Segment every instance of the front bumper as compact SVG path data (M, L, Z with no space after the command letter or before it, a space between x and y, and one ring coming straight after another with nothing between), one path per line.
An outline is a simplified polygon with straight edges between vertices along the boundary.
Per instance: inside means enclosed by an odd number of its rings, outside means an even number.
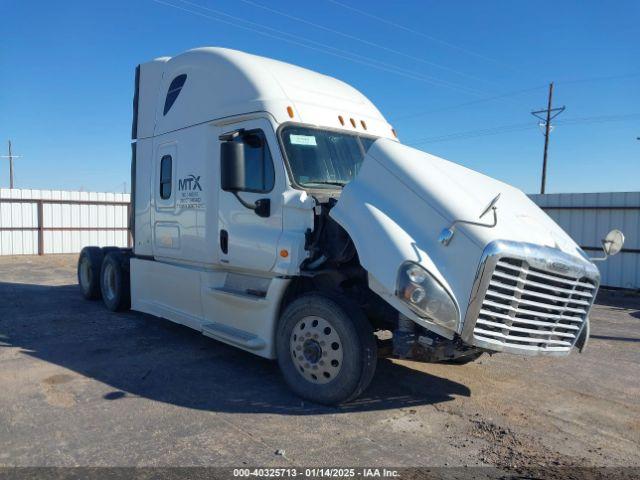
M572 256L553 248L524 243L504 241L494 241L485 248L474 284L462 331L462 338L465 343L488 350L525 355L567 355L575 344L585 325L599 285L599 273L595 265L585 259Z

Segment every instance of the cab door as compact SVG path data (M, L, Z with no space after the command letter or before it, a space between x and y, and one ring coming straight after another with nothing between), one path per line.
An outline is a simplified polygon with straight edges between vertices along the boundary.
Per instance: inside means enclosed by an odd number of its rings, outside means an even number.
M231 132L240 132L232 141L241 143L244 151L245 166L244 173L244 189L234 192L225 191L219 188L219 244L220 262L228 268L264 272L270 272L276 263L278 243L283 230L282 211L282 196L286 183L286 176L283 162L272 125L266 119L257 119L229 125L220 129L221 135ZM259 202L269 204L269 214L261 217L252 209L247 207Z

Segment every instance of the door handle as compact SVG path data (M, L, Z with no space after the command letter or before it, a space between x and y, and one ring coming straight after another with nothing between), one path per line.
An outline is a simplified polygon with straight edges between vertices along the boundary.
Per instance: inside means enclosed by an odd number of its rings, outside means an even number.
M226 254L228 253L228 233L226 230L222 229L220 232L220 247L223 253Z

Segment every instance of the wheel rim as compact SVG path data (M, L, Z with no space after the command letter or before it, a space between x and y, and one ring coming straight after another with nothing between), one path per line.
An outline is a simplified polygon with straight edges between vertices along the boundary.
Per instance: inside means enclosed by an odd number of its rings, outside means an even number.
M291 334L290 341L290 350L293 362L301 375L308 381L315 384L322 384L327 383L337 377L342 367L343 355L343 345L337 332L330 322L318 316L307 316L297 322Z
M88 291L92 280L92 271L89 259L85 255L80 263L80 280L82 287L85 291Z
M108 262L104 267L103 280L104 286L104 290L103 295L107 297L108 300L113 300L116 295L116 273L114 267Z

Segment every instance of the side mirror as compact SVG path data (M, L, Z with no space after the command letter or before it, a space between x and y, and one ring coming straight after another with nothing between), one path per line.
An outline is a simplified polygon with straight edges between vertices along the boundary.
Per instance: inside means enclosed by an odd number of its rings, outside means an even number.
M611 256L615 255L621 251L624 244L625 239L624 234L619 230L615 229L610 231L602 241L603 249L607 256Z
M245 173L246 167L244 143L233 141L234 136L228 138L224 137L219 138L222 140L220 154L221 187L223 191L231 192L244 207L254 211L258 216L266 218L270 216L270 198L260 199L253 203L248 202L241 198L238 192L246 189L245 181L246 177Z
M221 187L224 191L237 192L245 189L245 166L244 147L242 143L233 141L225 141L221 143L220 157L221 173Z
M617 254L621 251L624 244L625 239L624 234L619 230L615 229L610 231L602 241L602 245L604 252L604 257L590 258L591 261L604 261L609 257Z

